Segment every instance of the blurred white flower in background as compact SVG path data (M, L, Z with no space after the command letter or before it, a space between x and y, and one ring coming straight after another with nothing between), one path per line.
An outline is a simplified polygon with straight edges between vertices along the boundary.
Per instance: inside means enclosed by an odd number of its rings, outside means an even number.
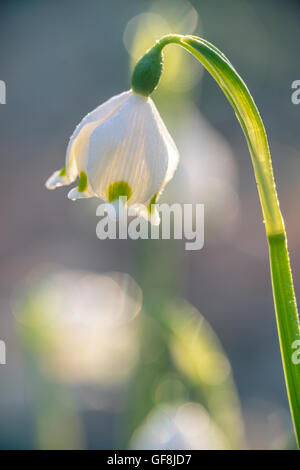
M137 429L132 438L130 447L133 449L178 450L211 450L228 449L229 445L224 435L216 425L202 406L196 403L190 402L182 404L172 404L166 403L158 406L150 413L141 426Z
M31 285L24 299L20 294L15 310L26 345L36 356L47 374L52 375L63 382L78 383L92 383L115 384L128 379L135 365L138 355L138 334L134 320L142 306L142 294L140 289L132 278L128 274L116 273L104 275L75 271L63 271L51 275Z

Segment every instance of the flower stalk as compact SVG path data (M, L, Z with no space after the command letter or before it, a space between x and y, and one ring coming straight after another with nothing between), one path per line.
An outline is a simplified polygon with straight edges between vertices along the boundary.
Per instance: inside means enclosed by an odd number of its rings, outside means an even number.
M297 442L300 447L300 364L295 363L292 359L293 353L293 344L300 339L300 331L298 314L287 245L287 240L283 218L280 210L274 178L271 157L267 138L264 126L258 110L250 93L244 82L225 55L214 46L205 40L194 36L186 36L170 34L159 39L153 47L139 61L134 70L132 78L132 87L135 92L147 96L152 92L157 85L162 71L162 49L169 44L178 44L192 54L203 65L216 81L233 107L246 138L251 157L263 214L269 250L270 264L273 293L280 347L290 408Z

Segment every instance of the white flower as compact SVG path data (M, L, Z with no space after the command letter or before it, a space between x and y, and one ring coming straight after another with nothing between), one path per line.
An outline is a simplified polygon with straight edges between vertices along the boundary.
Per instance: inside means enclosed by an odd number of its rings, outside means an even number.
M136 213L145 217L151 216L151 222L156 223L159 219L155 209L151 211L151 204L154 204L168 182L172 178L178 163L178 151L159 114L151 98L139 95L130 90L110 99L87 115L76 128L70 139L66 155L66 167L54 173L46 183L47 189L54 189L59 186L71 184L79 176L79 184L69 192L68 197L73 200L80 198L96 196L105 201L116 204L121 196L127 196L127 207L136 208ZM147 207L146 213L140 207Z

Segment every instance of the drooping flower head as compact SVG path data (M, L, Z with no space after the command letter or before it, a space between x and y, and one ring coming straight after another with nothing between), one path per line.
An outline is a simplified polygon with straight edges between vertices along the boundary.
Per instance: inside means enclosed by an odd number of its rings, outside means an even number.
M110 99L83 118L71 137L67 149L65 167L61 170L57 171L47 180L46 185L48 189L71 184L79 177L78 185L69 191L68 196L72 200L96 196L109 203L117 203L120 197L127 197L127 206L132 208L137 207L136 213L148 217L152 223L159 223L159 217L151 205L155 203L165 186L172 177L178 164L178 151L151 98L129 90ZM147 214L140 210L141 205L148 207Z

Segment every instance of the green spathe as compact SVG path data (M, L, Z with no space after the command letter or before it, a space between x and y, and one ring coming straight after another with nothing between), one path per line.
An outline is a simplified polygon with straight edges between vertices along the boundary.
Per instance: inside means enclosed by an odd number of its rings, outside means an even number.
M159 80L161 76L163 65L163 58L160 45L156 45L147 52L137 63L134 69L132 76L131 83L132 89L135 93L140 94L144 96L149 96L154 90L158 84Z

